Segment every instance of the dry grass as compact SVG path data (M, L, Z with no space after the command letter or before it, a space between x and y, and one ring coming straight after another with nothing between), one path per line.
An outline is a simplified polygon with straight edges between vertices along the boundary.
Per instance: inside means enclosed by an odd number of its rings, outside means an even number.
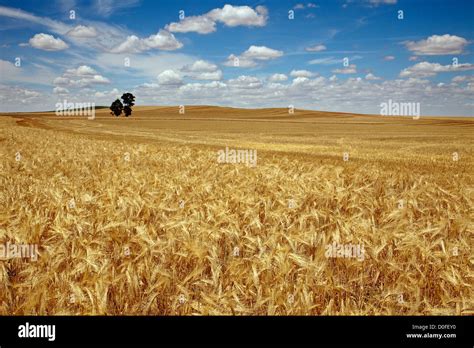
M162 109L147 108L136 114L134 119L63 119L45 116L0 117L0 243L37 243L41 252L37 262L27 259L0 260L0 314L213 315L307 315L474 314L472 237L473 233L473 120L414 120L301 113L292 119L279 110L259 113L234 110L191 109L184 119ZM258 164L254 169L241 165L217 164L216 151L226 146L258 149ZM333 242L364 245L365 260L325 257L325 246ZM350 153L350 161L343 161L342 152ZM452 152L459 152L459 161L452 161ZM220 121L205 116L212 111ZM21 152L21 161L15 161L15 152ZM289 208L288 200L294 200L296 207ZM75 207L67 205L73 198Z

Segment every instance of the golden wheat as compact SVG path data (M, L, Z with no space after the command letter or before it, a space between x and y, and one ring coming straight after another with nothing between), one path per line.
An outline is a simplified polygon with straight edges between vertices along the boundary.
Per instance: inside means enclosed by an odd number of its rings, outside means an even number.
M133 126L140 123L139 114L135 120L105 119L86 129L82 120L59 121L45 118L42 127L23 127L30 121L5 116L0 118L0 242L38 244L40 254L36 262L22 258L0 260L0 314L85 315L377 315L473 314L472 232L473 156L472 137L467 133L430 140L423 128L412 134L416 141L391 138L375 140L352 132L350 126L317 139L307 134L299 134L295 124L274 124L275 134L260 133L260 124L249 125L255 132L236 132L230 120L204 132L197 119L192 124L167 126L167 130ZM216 151L228 145L258 149L257 167L216 163ZM326 246L333 243L364 245L365 259L326 257ZM460 151L460 159L453 162L452 151ZM344 149L350 153L349 161L342 160Z

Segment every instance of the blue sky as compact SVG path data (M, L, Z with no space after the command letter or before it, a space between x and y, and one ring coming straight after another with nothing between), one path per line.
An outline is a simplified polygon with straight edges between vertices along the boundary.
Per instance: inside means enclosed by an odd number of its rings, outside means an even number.
M239 1L152 1L144 0L48 1L0 1L0 111L51 110L58 101L94 102L98 105L109 105L117 95L131 90L137 97L137 105L171 105L204 104L246 107L289 107L379 114L381 102L420 102L422 115L473 115L474 71L472 52L474 9L474 1L425 0Z

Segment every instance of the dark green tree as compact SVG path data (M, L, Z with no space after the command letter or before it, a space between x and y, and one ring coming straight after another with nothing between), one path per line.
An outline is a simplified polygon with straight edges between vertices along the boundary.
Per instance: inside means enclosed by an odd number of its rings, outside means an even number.
M121 114L124 108L122 102L118 99L117 99L110 105L111 114L116 116L117 118Z
M129 93L124 93L121 98L123 100L124 108L124 110L123 108L126 117L130 116L132 113L132 108L135 104L135 97L133 94Z

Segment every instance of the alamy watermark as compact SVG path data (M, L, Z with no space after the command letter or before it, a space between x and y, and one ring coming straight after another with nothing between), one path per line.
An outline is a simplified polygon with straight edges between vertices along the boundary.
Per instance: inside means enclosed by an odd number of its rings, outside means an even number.
M224 149L226 150L222 149L217 152L217 163L228 163L232 164L243 163L251 167L255 167L257 163L257 149L230 149L227 147Z
M381 109L380 114L384 116L411 116L415 119L419 119L421 113L420 102L396 102L389 98L388 102L384 102L379 105Z
M16 244L8 242L4 244L0 244L0 259L24 258L29 258L33 261L37 261L38 253L38 244Z
M55 107L57 116L88 116L88 120L95 120L95 103L93 102L75 103L65 100L61 103L56 103Z
M331 244L326 245L326 249L325 256L328 258L355 258L359 261L363 261L365 257L365 250L363 245L359 244L341 244L334 242Z

